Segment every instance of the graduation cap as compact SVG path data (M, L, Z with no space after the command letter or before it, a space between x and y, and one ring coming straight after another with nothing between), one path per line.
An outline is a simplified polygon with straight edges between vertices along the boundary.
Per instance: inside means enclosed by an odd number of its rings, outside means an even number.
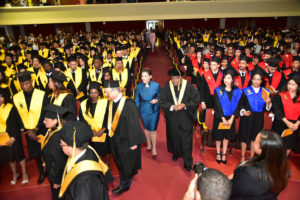
M211 62L215 62L219 64L220 60L218 57L214 56L211 58Z
M103 57L99 54L96 54L93 58L94 60L98 60L103 61Z
M42 65L47 65L48 64L52 67L53 67L52 62L51 64L50 60L45 59L42 61Z
M221 61L226 60L228 61L228 57L225 55L224 54L221 58Z
M44 108L45 110L45 116L43 117L53 119L60 119L64 117L62 116L64 116L70 111L66 108L61 106L58 106L53 104L49 104Z
M273 51L271 49L267 49L269 50L264 51L264 54L267 54L272 56L273 55Z
M17 65L17 70L20 71L22 69L26 70L27 69L27 65L26 67L22 62L21 64Z
M94 136L90 126L83 122L77 121L67 121L61 130L60 138L61 136L61 138L67 145L75 147L82 147L89 142L90 139Z
M92 82L90 82L89 86L89 90L94 89L98 89L96 90L100 91L100 86L102 85L98 82L94 81Z
M208 62L206 63L210 64L210 59L208 58L204 58L203 62Z
M280 67L278 65L278 64L281 60L277 58L270 58L268 59L267 60L268 66L276 68Z
M240 57L240 61L243 60L247 62L248 63L249 62L249 58L245 55L241 55Z
M121 61L122 61L123 58L121 57L116 57L116 62Z
M64 84L62 83L67 82L67 79L64 73L61 71L52 70L51 76L50 77L55 81L59 83L60 83Z
M54 70L56 68L62 70L60 71L65 71L66 69L66 68L62 62L58 62L54 63Z
M239 75L237 71L231 66L230 66L224 70L223 73L223 78L228 74L230 74L234 79L234 77Z
M71 56L68 58L68 62L70 62L75 61L76 63L76 57L75 56Z
M239 46L236 46L235 51L239 50L240 51L242 52L243 51L243 47Z
M31 74L34 72L30 72L26 70L23 72L21 72L17 74L17 76L20 82L25 82L31 80Z
M169 70L168 73L169 76L183 76L185 73L179 69L175 68L173 68Z
M268 76L267 72L262 69L262 68L258 66L254 66L256 67L250 72L251 74L252 79L254 76L254 75L259 74L260 75L262 80L264 79L264 77Z
M7 53L6 52L5 57L9 57L13 58L13 54L9 53Z
M299 88L300 85L300 72L292 72L292 73L288 75L289 79L290 80L294 80L297 84Z
M298 56L294 56L293 59L293 63L295 61L299 61L300 63L300 57Z
M120 87L119 82L120 81L109 80L105 80L104 83L104 88L119 88Z
M112 54L112 50L108 50L107 53L108 54Z

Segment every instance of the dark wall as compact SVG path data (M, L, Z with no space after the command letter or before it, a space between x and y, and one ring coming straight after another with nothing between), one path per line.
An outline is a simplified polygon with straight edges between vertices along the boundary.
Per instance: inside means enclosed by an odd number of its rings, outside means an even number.
M123 22L106 22L104 25L103 22L95 22L91 23L91 27L92 31L97 31L97 30L101 31L105 31L115 33L119 31L129 31L133 30L136 31L140 31L146 28L146 22L144 21L127 21Z
M185 20L166 20L164 21L164 25L165 29L173 29L175 30L180 29L181 26L184 29L188 29L192 27L199 28L218 28L220 24L220 19L207 19L206 21L203 19L189 19Z
M54 34L56 33L55 28L55 24L40 24L35 26L33 25L24 25L25 33L26 34L32 33L36 35L41 34L44 36L45 35Z

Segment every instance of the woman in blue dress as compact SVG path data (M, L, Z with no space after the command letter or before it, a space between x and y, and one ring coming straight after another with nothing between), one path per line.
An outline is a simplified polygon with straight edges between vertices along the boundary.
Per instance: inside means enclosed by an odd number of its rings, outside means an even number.
M158 100L160 93L161 88L158 83L152 81L152 71L148 68L144 68L141 72L141 78L143 83L138 84L136 88L135 95L135 100L136 104L139 109L147 140L147 151L150 152L152 147L152 156L155 160L157 156L156 144L156 140L157 136L156 131L159 118L160 110L158 104Z

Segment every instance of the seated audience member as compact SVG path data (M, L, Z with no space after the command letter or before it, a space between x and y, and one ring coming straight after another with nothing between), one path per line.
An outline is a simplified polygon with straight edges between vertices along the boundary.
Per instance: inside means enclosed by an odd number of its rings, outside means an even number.
M266 200L275 200L281 191L287 186L289 175L289 169L288 165L286 152L282 142L281 137L277 134L270 131L262 130L256 137L254 144L255 152L258 156L246 162L241 163L235 170L233 175L232 182L232 189L231 200L241 199Z

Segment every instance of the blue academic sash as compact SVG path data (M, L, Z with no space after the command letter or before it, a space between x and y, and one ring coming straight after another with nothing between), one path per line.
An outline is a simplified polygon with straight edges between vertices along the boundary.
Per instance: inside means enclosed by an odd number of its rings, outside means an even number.
M239 88L237 88L233 90L233 94L231 100L232 101L230 101L226 91L221 87L217 87L216 90L224 115L225 116L232 116L234 113L237 107L240 100L242 94L242 90Z
M243 89L246 96L248 100L252 112L263 112L265 106L265 102L262 97L262 88L261 86L257 95L252 87L253 86L249 86L249 87ZM266 90L268 91L267 88Z

